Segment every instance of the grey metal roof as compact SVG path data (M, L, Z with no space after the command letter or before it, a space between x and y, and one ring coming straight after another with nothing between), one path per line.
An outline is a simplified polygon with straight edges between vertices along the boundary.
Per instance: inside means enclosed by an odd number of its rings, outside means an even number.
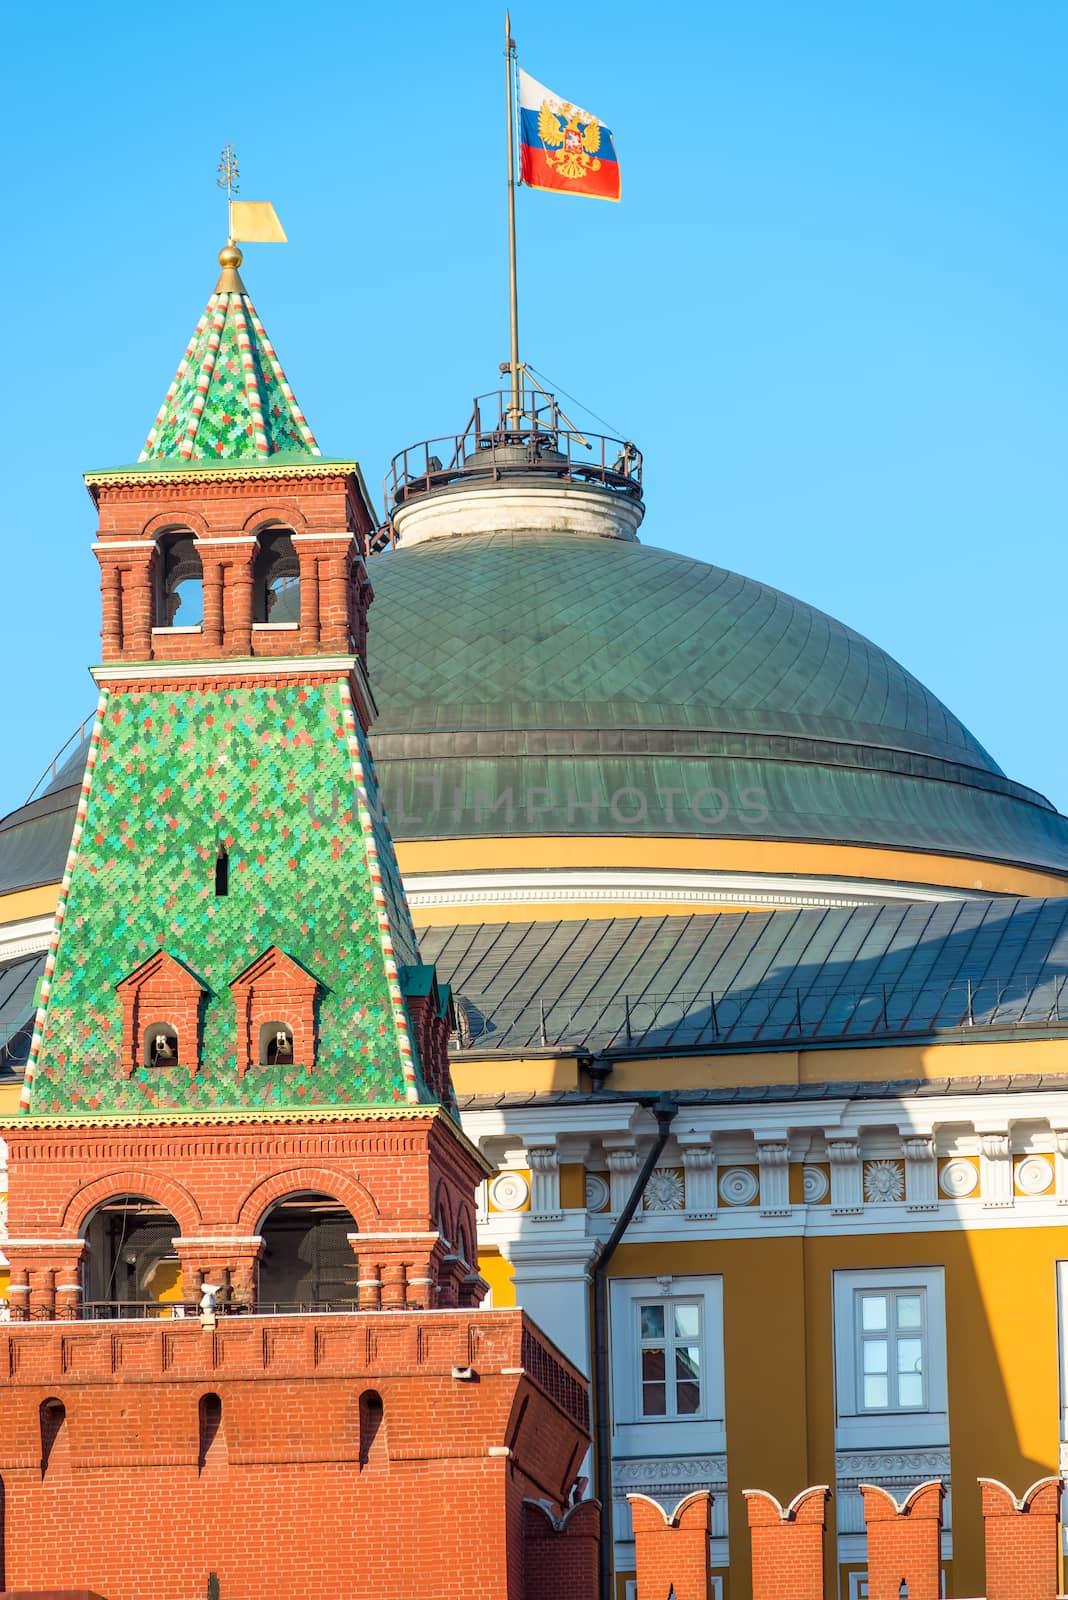
M45 954L22 956L0 964L0 1076L22 1068L28 1055L34 1014L34 997L37 980L44 971Z
M760 1047L801 1041L892 1041L955 1029L972 1038L982 1030L1025 1027L1055 1029L1068 1020L1068 899L946 901L862 907L427 928L422 935L422 954L451 985L462 1025L458 1047L475 1051L565 1048L659 1050Z

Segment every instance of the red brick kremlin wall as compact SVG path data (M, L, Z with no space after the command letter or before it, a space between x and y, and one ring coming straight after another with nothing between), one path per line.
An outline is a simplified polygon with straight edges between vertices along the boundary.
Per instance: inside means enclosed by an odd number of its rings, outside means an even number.
M565 1500L586 1448L585 1384L520 1311L223 1317L211 1331L196 1320L10 1326L0 1340L0 1469L4 1498L4 1565L0 1584L13 1590L90 1586L109 1600L200 1600L214 1571L224 1600L442 1600L593 1600L598 1508L589 1504L564 1517Z

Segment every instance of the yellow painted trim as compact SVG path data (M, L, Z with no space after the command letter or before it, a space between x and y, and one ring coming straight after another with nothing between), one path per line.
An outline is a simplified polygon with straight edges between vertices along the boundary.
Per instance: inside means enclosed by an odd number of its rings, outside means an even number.
M57 883L0 895L0 925L54 913L60 887Z
M505 838L449 839L396 842L396 850L403 875L505 870L565 870L587 868L628 868L721 871L869 879L903 884L965 888L992 894L1062 896L1068 888L1068 875L986 860L832 843L649 836L512 836ZM499 907L482 907L483 920L498 920ZM566 914L560 905L551 907L555 919ZM629 915L639 914L632 902Z
M459 1096L508 1092L512 1090L540 1092L579 1089L579 1074L576 1059L559 1057L505 1058L498 1060L466 1060L454 1057L450 1063L455 1092Z
M18 1114L21 1092L21 1082L0 1085L0 1117L14 1116Z
M704 1056L657 1057L615 1062L609 1087L615 1092L697 1088L729 1088L748 1085L789 1085L859 1081L924 1080L985 1077L1024 1074L1065 1075L1068 1088L1068 1038L1016 1038L984 1040L979 1029L971 1042L953 1040L928 1044L863 1046L823 1049L746 1052Z
M585 1207L585 1168L583 1162L562 1162L559 1169L561 1203L562 1209L581 1209Z

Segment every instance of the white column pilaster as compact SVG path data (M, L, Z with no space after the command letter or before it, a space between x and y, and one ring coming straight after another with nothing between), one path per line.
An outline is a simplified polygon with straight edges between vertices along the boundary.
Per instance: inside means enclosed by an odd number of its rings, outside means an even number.
M984 1208L1002 1208L1011 1207L1013 1203L1013 1166L1011 1157L1010 1138L1008 1132L988 1132L980 1132L980 1179L981 1201Z
M785 1216L790 1214L789 1183L789 1146L786 1140L758 1140L756 1145L760 1180L760 1204L761 1214L768 1217Z
M831 1169L831 1210L840 1213L859 1213L863 1208L862 1163L860 1157L859 1142L856 1137L831 1137L827 1139L828 1156Z
M936 1209L938 1204L937 1169L933 1138L928 1136L911 1135L903 1138L902 1142L906 1171L906 1202L908 1211L923 1211Z
M696 1220L712 1220L717 1214L718 1206L717 1179L715 1150L707 1137L703 1143L687 1144L680 1139L681 1157L684 1170L684 1203L685 1215Z
M639 1155L635 1146L628 1146L623 1148L607 1149L605 1153L610 1175L610 1211L617 1214L623 1209L632 1191L639 1167Z
M535 1146L527 1148L527 1157L531 1173L531 1194L530 1215L544 1221L559 1220L562 1216L560 1189L559 1156L556 1146Z

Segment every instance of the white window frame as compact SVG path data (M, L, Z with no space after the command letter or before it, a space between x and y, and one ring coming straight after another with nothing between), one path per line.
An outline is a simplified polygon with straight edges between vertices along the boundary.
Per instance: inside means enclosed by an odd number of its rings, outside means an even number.
M929 1347L927 1302L926 1289L880 1288L858 1288L854 1293L854 1322L856 1345L856 1391L858 1408L864 1415L881 1416L892 1414L923 1414L927 1412L929 1391L928 1352ZM921 1376L922 1399L919 1405L890 1404L891 1385L900 1376L896 1358L898 1341L902 1336L914 1341L918 1338L921 1345ZM887 1381L888 1403L883 1406L868 1405L864 1397L864 1360L865 1346L876 1341L885 1342L887 1349ZM887 1323L885 1329L864 1329L861 1304L864 1298L883 1298L887 1305ZM919 1298L921 1310L919 1328L900 1330L897 1319L896 1304L900 1298Z
M666 1286L655 1278L610 1278L609 1283L609 1338L612 1409L613 1454L621 1456L649 1456L721 1452L726 1450L723 1335L723 1281L721 1276L674 1276ZM700 1411L695 1415L648 1417L642 1415L640 1304L681 1302L701 1302L700 1337L702 1390Z
M833 1275L836 1424L836 1443L839 1448L873 1448L916 1445L940 1446L948 1442L948 1399L944 1268L938 1267L836 1270ZM860 1298L862 1293L920 1293L924 1302L925 1374L925 1406L921 1408L864 1408L860 1376Z
M706 1317L704 1296L670 1295L635 1299L633 1312L637 1318L638 1392L637 1412L642 1422L686 1421L704 1418L707 1383L705 1369L705 1343L703 1334ZM700 1403L696 1411L680 1412L678 1408L678 1379L673 1358L677 1347L694 1344L698 1347L698 1371L697 1380ZM663 1349L665 1357L664 1385L666 1408L663 1413L649 1413L645 1411L644 1353L646 1349ZM681 1306L692 1306L697 1310L698 1332L693 1339L678 1338L674 1332L674 1310ZM644 1309L656 1307L664 1311L664 1334L662 1338L646 1337L642 1331L641 1322Z

